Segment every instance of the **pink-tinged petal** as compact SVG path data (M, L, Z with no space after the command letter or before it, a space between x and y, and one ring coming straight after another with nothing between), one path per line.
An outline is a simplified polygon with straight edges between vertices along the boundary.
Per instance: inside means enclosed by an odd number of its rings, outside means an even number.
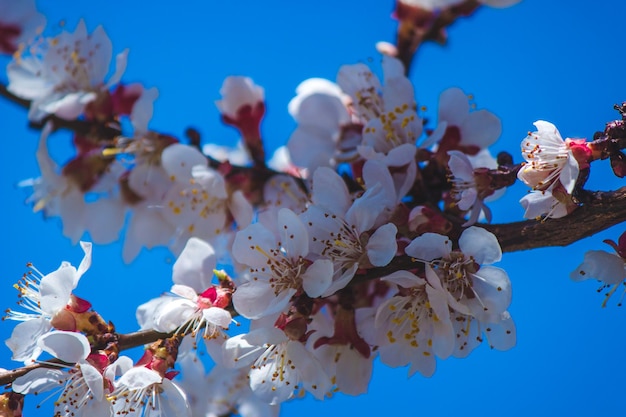
M452 243L448 237L446 236L433 233L426 233L414 239L405 249L406 254L420 260L429 262L438 258L444 258L448 256L452 249Z
M618 283L626 279L626 272L624 260L620 256L600 250L592 250L585 253L583 262L570 274L570 278L575 281L582 281L588 279L596 279L610 285Z
M320 296L328 289L332 282L333 272L333 266L332 261L325 259L318 259L310 265L302 275L302 282L303 288L309 297L316 298Z
M161 163L163 167L167 172L171 179L182 182L189 181L192 177L192 168L198 165L206 167L208 163L206 157L199 151L195 148L187 145L179 144L172 144L164 149L161 155Z
M468 116L470 108L467 96L461 89L455 87L448 89L441 93L439 100L439 105L438 118L439 122L446 121L448 126L455 126L460 127Z
M38 357L42 349L38 347L36 342L40 336L51 330L52 327L48 319L42 318L37 318L19 323L13 330L10 338L5 341L5 343L13 353L12 360L23 362L29 364Z
M213 271L216 266L216 256L213 247L208 243L198 238L192 237L187 242L182 252L177 259L173 267L173 273L172 278L174 283L184 285L193 289L196 293L200 293L210 286L213 276Z
M134 367L126 372L118 379L116 386L126 387L129 390L141 390L153 384L161 383L164 379L156 372L144 367Z
M227 330L232 320L231 314L227 311L221 308L211 307L203 310L202 315L205 320L218 326Z
M318 205L329 210L335 214L341 214L346 213L352 202L346 185L339 175L332 169L324 167L320 167L313 173L312 196L313 205Z
M480 148L485 148L493 144L500 137L502 130L500 119L492 113L486 110L479 110L469 114L469 116L465 121L461 127L461 145L474 145Z
M233 242L232 253L236 261L249 266L258 267L264 266L269 258L263 251L277 248L277 240L273 233L268 230L265 226L259 223L254 223L237 233Z
M396 253L397 249L396 235L397 233L397 227L391 223L387 223L377 229L375 233L370 238L367 244L367 253L369 261L375 266L381 267L386 265L392 260Z
M298 216L292 211L286 208L281 208L278 213L278 230L281 243L288 257L294 260L298 259L300 257L306 257L309 252L309 242L307 230Z
M90 353L91 349L89 342L83 334L74 332L58 331L43 334L37 341L37 345L43 350L55 357L65 362L72 363L76 363L85 360Z
M57 369L37 368L30 371L26 374L17 378L12 384L11 387L13 391L24 395L31 394L37 395L37 394L57 388L70 376L65 372Z
M473 226L468 228L464 231L459 239L459 246L462 252L467 255L472 256L477 264L491 264L500 261L502 257L502 253L500 245L495 235L488 231L479 227Z
M424 285L426 281L423 279L408 271L403 270L399 271L396 271L386 276L381 278L381 280L395 284L404 288L411 288Z

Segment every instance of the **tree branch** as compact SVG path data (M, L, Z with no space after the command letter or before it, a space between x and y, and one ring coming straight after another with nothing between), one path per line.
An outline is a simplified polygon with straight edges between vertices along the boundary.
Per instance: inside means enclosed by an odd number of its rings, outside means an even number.
M610 227L626 221L626 186L618 190L609 192L598 191L589 194L589 200L584 204L566 217L541 221L532 220L505 224L479 225L496 235L504 252L510 252L552 246L566 246L579 240L593 235Z

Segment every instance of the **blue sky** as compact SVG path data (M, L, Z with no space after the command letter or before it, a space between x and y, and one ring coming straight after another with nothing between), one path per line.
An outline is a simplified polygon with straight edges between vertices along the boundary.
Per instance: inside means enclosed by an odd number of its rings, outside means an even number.
M130 47L129 64L123 80L160 88L151 128L181 137L188 125L199 129L205 141L235 145L238 133L220 123L215 103L223 79L229 75L248 75L265 88L268 108L262 131L270 149L285 143L295 125L285 109L298 83L309 77L334 78L340 65L361 62L379 65L374 43L381 40L393 41L396 24L391 18L393 2L380 0L296 2L184 2L184 8L162 0L149 2L42 0L37 3L53 29L63 19L71 31L82 17L91 31L101 23L113 41L115 53ZM480 415L485 417L507 415L612 415L623 412L625 361L621 360L626 343L625 310L616 306L616 299L603 309L594 282L575 284L567 278L588 249L608 249L602 239L617 239L625 228L618 226L566 248L545 249L507 254L499 265L507 270L513 284L513 300L510 311L517 325L518 345L509 352L496 352L483 345L465 359L440 361L435 375L428 379L417 375L407 380L407 369L390 369L377 363L368 395L357 397L338 395L329 401L297 400L283 406L283 415L353 414L366 415ZM554 122L565 137L590 137L618 115L611 106L626 99L626 85L623 79L623 19L626 14L626 3L605 0L573 7L574 2L526 0L511 9L485 9L451 27L448 46L427 45L420 51L411 75L419 103L427 107L426 115L435 118L439 93L455 85L474 96L477 107L488 109L501 117L504 131L492 151L508 150L519 162L519 143L538 118ZM1 249L3 267L0 306L14 308L16 297L11 285L18 280L30 260L43 272L55 270L63 259L78 265L83 252L61 235L57 219L46 220L23 203L29 192L16 186L19 181L39 175L34 155L39 133L27 129L26 111L0 100L3 150L0 154L2 207L5 221ZM129 266L121 262L121 244L94 247L93 264L75 291L123 332L135 331L134 307L170 288L172 257L165 249L143 253ZM523 212L517 201L527 191L523 185L511 186L505 197L491 205L495 222L521 220ZM605 161L593 164L588 188L608 190L621 186ZM51 139L53 154L61 162L70 156L69 135L55 134ZM4 344L0 348L0 367L15 367ZM0 329L2 340L9 336L14 323L4 322Z

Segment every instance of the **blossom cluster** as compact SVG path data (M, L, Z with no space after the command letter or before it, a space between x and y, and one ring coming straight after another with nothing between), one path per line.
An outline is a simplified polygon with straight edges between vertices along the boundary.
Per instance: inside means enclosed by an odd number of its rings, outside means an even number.
M441 92L435 118L418 106L413 84L406 74L406 63L391 50L381 56L381 70L361 63L341 66L334 81L314 77L299 84L287 109L297 125L285 145L268 161L263 144L261 124L265 116L265 90L248 77L232 76L225 79L216 104L224 124L234 127L241 136L241 147L233 150L162 134L148 128L157 89L122 82L129 54L127 49L115 56L115 72L106 79L113 56L112 43L101 26L89 33L85 21L51 38L34 32L13 44L2 36L8 17L0 19L0 50L14 55L7 69L9 93L29 103L28 120L43 127L36 156L42 176L21 183L34 189L28 202L47 216L61 218L64 235L82 246L85 255L77 268L64 261L57 270L45 275L33 266L17 285L20 309L8 310L6 318L20 322L6 342L17 362L45 364L12 381L12 394L33 394L55 390L55 415L207 416L211 415L276 416L285 401L306 394L321 400L339 392L354 396L367 392L375 360L392 367L407 367L409 375L433 376L438 360L465 357L482 344L505 351L516 345L516 329L511 314L512 286L506 271L494 265L503 258L499 238L482 226L493 217L488 205L518 179L533 189L521 201L527 218L559 218L579 208L580 175L597 155L585 139L563 139L554 124L540 120L520 145L525 163L515 165L509 155L493 157L490 150L503 131L499 117L481 108L458 86ZM95 244L114 242L124 233L123 259L130 263L143 249L166 245L175 255L171 288L136 308L138 328L160 336L137 362L120 354L121 336L74 291L91 264L92 244L81 240L87 233ZM614 291L625 278L626 243L620 237L616 255L592 251L571 277L577 279L597 277ZM463 1L398 1L397 18L403 23L425 28L443 13L456 9ZM75 156L60 167L47 149L56 129L72 125ZM24 31L42 19L30 11L11 21ZM485 0L477 2L502 8L516 2ZM209 355L214 368L206 373L203 352Z

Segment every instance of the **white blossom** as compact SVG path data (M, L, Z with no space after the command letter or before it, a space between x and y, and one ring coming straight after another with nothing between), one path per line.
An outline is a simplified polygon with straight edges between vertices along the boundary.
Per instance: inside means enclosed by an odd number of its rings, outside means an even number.
M73 33L64 32L53 38L45 38L41 42L24 49L7 67L7 73L9 80L8 90L19 97L32 100L28 119L38 121L50 113L65 119L76 119L84 110L86 105L95 100L100 92L118 83L125 69L128 49L116 56L116 71L105 84L104 79L108 71L112 55L112 43L101 26L97 27L92 34L88 34L85 23L81 20Z

